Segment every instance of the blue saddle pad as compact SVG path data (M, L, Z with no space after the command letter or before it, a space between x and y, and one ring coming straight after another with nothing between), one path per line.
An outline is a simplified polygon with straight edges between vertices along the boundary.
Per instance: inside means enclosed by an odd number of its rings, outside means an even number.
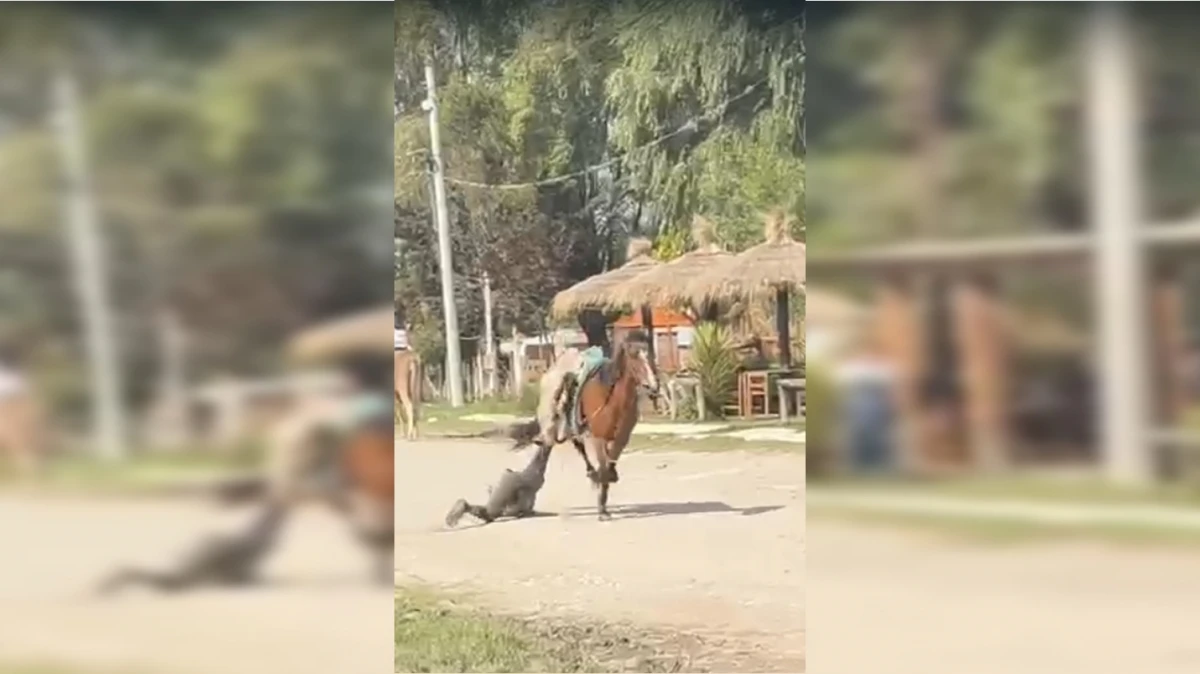
M571 398L568 402L568 409L572 411L568 422L573 433L579 433L583 424L582 412L579 402L579 394L584 384L602 368L608 361L600 347L590 347L581 353L581 362L576 373L576 384Z

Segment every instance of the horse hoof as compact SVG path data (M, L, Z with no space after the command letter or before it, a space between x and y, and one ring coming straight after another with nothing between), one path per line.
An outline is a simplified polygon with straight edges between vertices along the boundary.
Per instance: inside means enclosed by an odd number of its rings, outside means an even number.
M600 513L598 517L599 521L604 522L609 522L612 518L611 514L606 511Z

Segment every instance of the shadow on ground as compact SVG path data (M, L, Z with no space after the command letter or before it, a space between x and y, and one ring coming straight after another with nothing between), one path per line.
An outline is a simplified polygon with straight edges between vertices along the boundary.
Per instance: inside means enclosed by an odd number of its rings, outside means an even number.
M689 502L671 502L611 505L609 511L615 519L626 519L675 515L722 513L729 513L752 516L782 509L784 505L757 506L745 508L735 508L724 502L714 501L691 501ZM576 507L568 511L572 516L593 515L598 514L596 507Z

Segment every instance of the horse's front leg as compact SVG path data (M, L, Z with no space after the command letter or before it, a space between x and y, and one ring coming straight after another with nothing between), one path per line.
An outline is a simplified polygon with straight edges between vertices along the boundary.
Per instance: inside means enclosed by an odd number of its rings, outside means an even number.
M607 521L611 520L611 515L607 508L608 495L610 483L607 481L601 481L597 500L598 508L598 519L601 521Z
M598 463L598 467L593 469L589 463L589 475L599 487L597 498L598 517L601 522L610 520L611 516L607 509L608 494L610 482L611 467L606 450L607 441L594 438L588 438L587 443L589 448L595 449L595 453Z
M576 437L572 442L585 463L586 475L593 485L600 485L600 478L599 474L591 463L584 441Z

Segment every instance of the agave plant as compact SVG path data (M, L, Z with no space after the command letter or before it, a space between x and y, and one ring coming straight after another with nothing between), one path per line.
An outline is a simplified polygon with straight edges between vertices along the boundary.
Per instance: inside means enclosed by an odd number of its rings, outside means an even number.
M740 361L734 349L729 333L724 327L712 322L698 324L693 338L691 363L700 380L700 388L705 400L706 408L719 414L735 395Z

